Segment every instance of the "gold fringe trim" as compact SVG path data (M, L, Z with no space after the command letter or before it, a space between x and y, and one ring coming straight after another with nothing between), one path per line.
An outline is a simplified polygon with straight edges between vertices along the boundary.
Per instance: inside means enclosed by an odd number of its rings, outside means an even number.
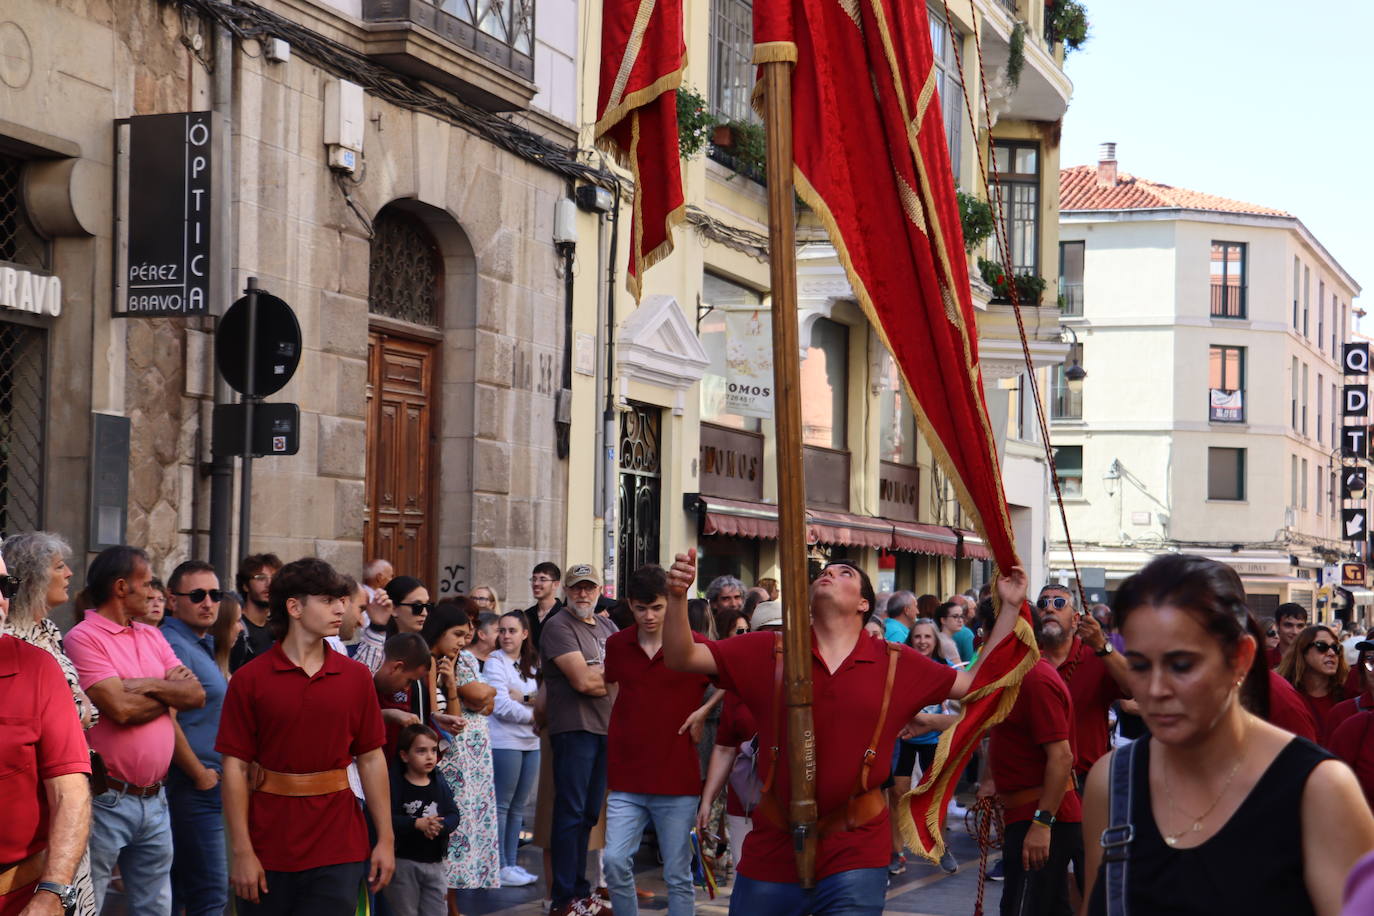
M761 42L754 45L752 63L756 65L779 62L798 62L798 49L795 42L788 41Z
M596 123L594 130L594 136L599 147L602 137L613 128L631 112L643 107L663 93L669 91L674 91L681 86L686 59L685 54L677 69L660 77L648 86L632 92L617 104L609 108Z

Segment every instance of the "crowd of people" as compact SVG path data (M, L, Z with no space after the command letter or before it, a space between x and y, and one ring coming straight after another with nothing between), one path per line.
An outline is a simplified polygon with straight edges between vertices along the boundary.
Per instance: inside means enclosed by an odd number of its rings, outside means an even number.
M787 814L791 788L782 685L782 610L773 581L750 588L729 575L697 584L694 554L634 571L613 603L595 566L539 563L530 574L531 607L506 609L489 586L435 600L426 582L374 560L357 581L316 558L243 557L230 591L209 563L188 559L157 581L148 555L135 547L111 547L92 559L75 597L67 545L53 533L14 534L0 545L0 701L6 729L0 739L0 914L99 913L116 883L131 914L355 914L456 915L459 891L540 884L551 916L635 916L637 857L649 829L658 848L670 916L695 911L694 859L731 887L732 913L881 913L889 882L908 865L898 814L908 792L932 766L984 659L1011 633L1030 586L1019 568L965 595L877 594L860 564L834 559L810 583L818 848L815 886L800 886ZM1283 604L1272 619L1256 620L1233 570L1202 557L1162 556L1120 586L1112 607L1081 608L1079 591L1051 582L1037 592L1031 609L1039 655L963 777L963 803L1001 812L1002 857L987 876L1003 882L1003 914L1159 912L1341 913L1346 876L1374 873L1357 859L1374 849L1374 642ZM64 636L48 615L71 600L80 619ZM526 842L544 851L539 875L519 862ZM947 851L940 867L961 868Z

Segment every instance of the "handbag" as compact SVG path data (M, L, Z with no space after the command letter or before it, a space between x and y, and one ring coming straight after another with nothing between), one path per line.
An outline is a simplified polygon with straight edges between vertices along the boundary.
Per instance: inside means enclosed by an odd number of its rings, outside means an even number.
M744 809L746 816L750 815L761 799L763 788L757 772L757 763L759 740L757 734L750 741L740 746L739 751L732 764L728 779L729 787Z
M1132 808L1135 773L1142 738L1115 750L1110 764L1109 799L1109 825L1102 833L1100 843L1103 850L1105 900L1107 916L1128 916L1128 868L1131 845L1136 837L1132 820Z
M107 779L108 775L102 756L95 749L90 749L90 772L88 776L91 796L93 798L108 791L109 787Z

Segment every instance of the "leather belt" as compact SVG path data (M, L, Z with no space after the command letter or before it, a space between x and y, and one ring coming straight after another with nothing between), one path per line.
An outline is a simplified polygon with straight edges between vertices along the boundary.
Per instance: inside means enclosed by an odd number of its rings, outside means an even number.
M998 798L1004 808L1011 809L1033 802L1038 802L1043 792L1043 785L1028 788L1008 793L998 793ZM1066 789L1066 794L1077 790L1071 773Z
M286 773L269 770L259 766L252 781L254 791L281 796L304 797L327 795L350 789L346 768L340 768L311 773Z
M0 871L0 898L38 881L42 876L46 861L47 847Z
M164 784L158 782L148 786L142 786L131 784L107 774L105 782L108 791L113 791L130 796L141 797L152 797L158 795Z

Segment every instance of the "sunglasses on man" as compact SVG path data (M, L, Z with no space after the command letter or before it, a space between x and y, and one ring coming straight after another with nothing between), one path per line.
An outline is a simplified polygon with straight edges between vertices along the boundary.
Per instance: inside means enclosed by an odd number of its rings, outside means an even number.
M13 598L17 592L21 582L20 578L10 575L0 576L0 596L7 600Z
M198 588L187 592L172 592L174 596L187 597L194 604L198 604L205 600L208 595L211 600L215 602L219 602L223 599L225 592L219 588L213 589Z
M1070 604L1070 599L1060 596L1050 598L1044 597L1039 598L1036 603L1037 607L1042 610L1048 609L1052 607L1056 610L1060 610Z

